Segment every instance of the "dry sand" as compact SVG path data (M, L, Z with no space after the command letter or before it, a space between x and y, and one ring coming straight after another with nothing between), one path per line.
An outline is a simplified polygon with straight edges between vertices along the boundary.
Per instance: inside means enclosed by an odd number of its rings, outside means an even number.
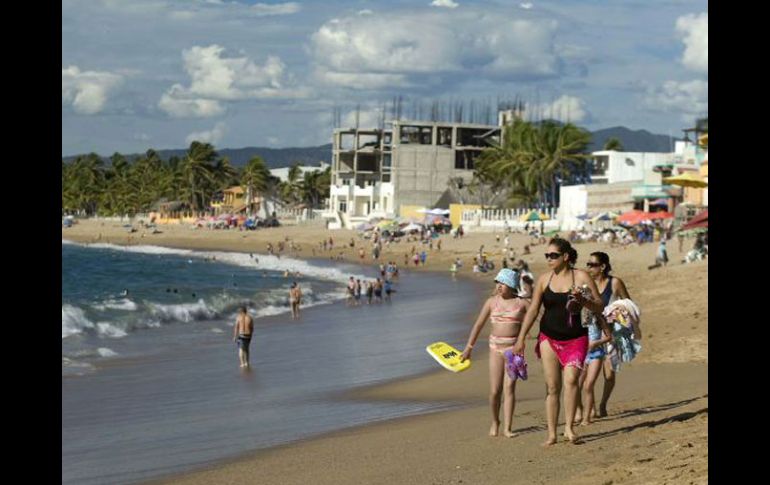
M359 391L350 399L443 400L461 403L461 409L356 428L281 447L259 451L210 468L170 479L167 483L208 484L380 483L419 484L574 483L578 484L707 483L708 371L708 262L679 265L682 254L675 239L669 246L670 266L649 271L646 267L654 262L656 244L613 249L602 243L576 244L581 268L590 252L601 249L611 255L614 273L625 281L630 293L642 308L643 350L634 362L622 368L609 408L610 416L586 428L577 428L585 443L577 446L561 442L546 450L538 445L545 439L544 390L541 367L528 343L526 353L530 366L530 379L518 385L514 429L522 433L514 439L486 437L490 420L487 402L488 380L486 353L474 353L475 365L462 375L439 370L424 376ZM318 251L318 242L331 236L337 246L355 239L356 249L344 248L345 261L358 261L357 249L362 242L354 231L330 231L316 227L298 226L267 229L252 232L197 230L184 226L161 226L162 234L134 233L131 239L118 222L84 221L62 231L62 238L82 242L107 242L266 253L266 244L289 238L302 247L298 252L285 251L284 255L311 259L340 254ZM483 243L499 268L502 243L497 244L493 233L471 233L461 240L443 236L442 251L429 251L427 266L417 271L446 271L456 254L465 261L460 275L492 288L492 274L470 274L471 259ZM382 260L394 259L400 264L415 243L401 243L384 250ZM537 276L545 269L542 245L532 246L532 256L523 256ZM512 234L512 245L519 255L531 238ZM684 250L690 249L693 240L687 240ZM368 250L366 264L373 263Z

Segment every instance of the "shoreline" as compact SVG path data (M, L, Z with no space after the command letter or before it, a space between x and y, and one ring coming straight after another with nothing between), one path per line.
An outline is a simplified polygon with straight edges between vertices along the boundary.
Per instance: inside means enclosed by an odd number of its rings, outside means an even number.
M647 445L612 431L614 421L638 432L646 426L635 427L640 415L633 411L656 405L662 418L649 425L667 436L666 442L679 443L690 435L707 433L707 293L707 264L673 266L654 272L644 272L639 264L654 246L607 249L632 294L642 302L646 327L643 353L620 374L620 382L611 402L611 416L587 428L578 428L579 435L606 434L619 455L615 463L584 453L589 448L596 450L590 443L578 447L560 444L545 452L538 447L545 421L542 407L542 369L527 345L531 379L518 390L514 426L523 423L523 435L513 440L484 437L488 424L486 349L473 356L479 363L460 375L439 369L346 392L342 399L424 400L436 403L451 398L455 408L358 425L204 464L194 470L161 478L146 483L253 483L254 477L260 477L260 483L303 483L308 480L323 483L394 483L455 483L460 479L468 483L497 483L510 478L510 472L500 465L518 452L517 444L526 444L527 463L515 462L519 478L536 480L552 468L567 471L564 464L573 463L563 451L576 450L586 461L582 475L572 477L571 483L593 483L600 478L613 477L614 483L659 477L660 461L673 461L669 478L686 477L696 483L707 483L707 440L701 440L692 446L705 457L687 461L678 455L679 445L662 458L636 463L637 447ZM263 231L257 238L227 231L204 231L194 235L186 228L178 228L170 238L146 237L136 243L185 249L250 252L264 256L263 243L303 232L302 251L286 256L304 261L337 263L310 253L306 246L332 233L336 242L356 237L353 231L327 231L321 228L288 227ZM445 273L454 256L465 258L477 252L479 242L494 246L494 233L470 234L461 242L445 237L442 253L430 252L427 265L414 272ZM457 454L456 447L443 450L427 437L451 431L449 443L469 444L497 456L491 465L483 453ZM80 231L62 230L62 238L92 244L95 231L108 232L95 225ZM483 291L495 272L473 275L466 265L458 276ZM700 330L692 335L667 325L685 316L693 321L688 330ZM385 250L380 260L389 261L412 245L403 243L392 251ZM527 260L536 274L545 266L534 259L540 252L536 246ZM658 295L663 273L673 280L664 298ZM583 258L586 251L606 247L597 243L575 245ZM624 376L637 374L647 382L634 388ZM335 474L328 471L328 460L341 462L344 467ZM691 305L675 305L684 296L699 300ZM530 239L524 235L511 235L515 246ZM685 386L672 379L678 373L690 380ZM118 235L110 235L100 241L120 244ZM349 258L342 263L365 266ZM678 256L676 248L671 247L672 261ZM688 403L665 408L677 400ZM704 278L705 285L688 288ZM489 334L487 325L480 339ZM673 312L670 317L663 317L665 311ZM450 465L449 456L459 463ZM657 325L658 316L666 320ZM611 467L609 474L601 471Z

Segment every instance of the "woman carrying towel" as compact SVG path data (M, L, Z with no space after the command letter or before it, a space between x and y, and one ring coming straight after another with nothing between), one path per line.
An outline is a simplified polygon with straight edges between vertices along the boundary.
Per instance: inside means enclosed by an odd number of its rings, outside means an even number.
M535 349L536 354L542 360L547 389L546 410L548 433L544 446L549 446L557 442L556 429L558 421L562 385L565 389L565 438L574 443L578 440L573 427L578 399L578 380L586 357L588 346L587 328L581 324L581 306L595 313L601 313L604 307L595 283L585 271L573 269L578 254L565 239L555 238L550 241L545 255L550 271L540 276L535 285L532 304L527 312L512 353L523 353L527 335L540 311L541 303L545 309L540 324L540 331ZM590 292L591 299L584 297L579 289L585 285Z

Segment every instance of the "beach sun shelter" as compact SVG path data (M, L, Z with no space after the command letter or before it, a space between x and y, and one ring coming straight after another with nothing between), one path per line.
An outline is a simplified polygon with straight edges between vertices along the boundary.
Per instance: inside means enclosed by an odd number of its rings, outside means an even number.
M708 183L703 180L700 175L694 172L686 172L675 176L664 178L664 183L681 186L681 187L702 188L708 187Z
M549 219L549 216L546 215L533 210L523 215L520 219L521 222L544 221Z

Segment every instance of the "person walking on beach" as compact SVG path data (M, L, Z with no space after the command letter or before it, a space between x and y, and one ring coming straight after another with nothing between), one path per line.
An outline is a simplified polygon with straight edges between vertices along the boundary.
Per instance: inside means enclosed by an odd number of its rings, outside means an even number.
M472 329L465 348L461 356L461 361L471 358L472 350L485 323L489 319L492 325L489 341L489 366L490 388L489 400L492 417L492 423L488 434L494 437L498 436L500 424L499 413L502 395L504 403L503 416L503 436L513 438L512 423L515 406L515 392L516 380L506 372L506 351L511 350L520 331L523 318L529 308L529 302L518 297L517 273L510 269L502 269L496 276L495 294L486 300Z
M625 284L620 278L610 275L612 269L609 254L602 252L592 252L587 265L588 272L595 282L605 307L617 299L631 299ZM601 417L607 417L607 404L616 383L616 374L609 359L603 358L602 368L604 379L604 384L602 396L596 416ZM590 422L593 417L590 408L586 407L584 402L584 413L587 409L587 415L582 416L582 420Z
M292 312L292 319L299 319L299 311L301 302L301 298L302 294L300 289L296 281L293 282L289 291L289 300Z
M374 290L374 286L372 282L367 280L366 285L366 292L368 303L369 304L371 304Z
M234 327L233 336L233 341L237 343L239 350L239 359L241 368L249 368L249 347L253 331L253 321L251 316L249 315L245 306L240 306Z
M382 303L382 294L383 286L382 282L380 278L377 278L375 283L374 286L374 295L378 303Z
M535 285L532 302L512 350L514 354L522 354L525 348L525 340L542 306L545 308L534 353L542 360L547 390L546 411L548 432L543 447L557 443L556 431L560 407L561 389L565 388L565 424L564 437L574 444L579 439L573 428L578 398L578 380L585 361L588 348L587 328L582 326L580 310L582 306L595 313L601 313L604 307L593 279L584 271L573 269L578 254L567 240L554 238L549 241L545 255L550 272L540 276ZM579 288L585 285L590 292L590 298L585 298Z
M422 265L424 266L426 262L427 256L427 254L425 250L423 250L420 254L420 260Z

